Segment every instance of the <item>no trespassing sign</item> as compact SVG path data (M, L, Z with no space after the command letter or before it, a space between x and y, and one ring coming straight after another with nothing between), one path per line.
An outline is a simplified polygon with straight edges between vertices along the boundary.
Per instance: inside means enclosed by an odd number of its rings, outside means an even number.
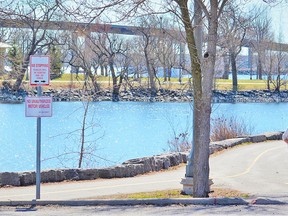
M25 116L28 117L52 117L52 97L26 97L25 100Z

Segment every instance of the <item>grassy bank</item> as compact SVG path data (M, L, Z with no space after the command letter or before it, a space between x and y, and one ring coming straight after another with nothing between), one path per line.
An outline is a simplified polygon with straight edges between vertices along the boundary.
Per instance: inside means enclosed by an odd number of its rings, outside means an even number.
M85 79L83 74L79 74L78 76L69 74L64 74L60 77L52 80L51 79L50 86L43 88L46 89L52 88L56 89L61 88L67 89L68 88L82 88ZM183 78L180 84L178 78L171 78L171 82L164 82L164 78L159 78L156 83L160 88L167 89L186 89L190 87L191 79L187 78ZM266 80L238 80L238 91L251 90L263 90L267 89L267 85ZM215 78L214 87L215 90L232 90L232 80L216 79ZM102 88L112 88L112 77L97 76L97 81ZM131 78L129 78L129 86L137 87L141 86L144 87L148 87L148 78L141 78L141 81L134 80ZM29 81L26 81L26 78L24 76L23 87L26 89L32 88L29 85ZM6 80L12 83L16 80L10 80L2 76L0 79L0 86L2 86L2 81ZM286 90L287 86L282 84L281 90ZM128 86L127 82L123 81L123 86ZM271 86L273 90L273 85L271 85Z

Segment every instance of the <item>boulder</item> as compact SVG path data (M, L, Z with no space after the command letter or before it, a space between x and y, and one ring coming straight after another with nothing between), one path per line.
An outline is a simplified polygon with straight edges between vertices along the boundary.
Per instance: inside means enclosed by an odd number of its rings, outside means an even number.
M62 170L45 170L41 172L41 182L45 183L48 182L59 182L65 180L65 176Z
M64 180L78 180L80 179L79 174L79 169L63 169L62 172L64 176Z
M116 171L115 167L110 167L106 168L102 168L98 169L99 177L100 178L108 179L113 178L116 176Z
M258 142L262 142L267 140L265 135L261 134L262 135L254 135L250 136L250 141L254 143Z
M0 186L10 185L15 186L20 186L20 178L18 173L8 172L3 172L1 173L0 174Z
M262 135L265 135L267 140L281 140L282 138L282 136L283 132L267 132Z
M93 180L99 178L99 174L97 169L80 169L78 172L79 181L80 180Z
M36 173L34 172L22 172L24 173L19 173L20 178L20 182L21 186L25 186L32 185L36 184Z

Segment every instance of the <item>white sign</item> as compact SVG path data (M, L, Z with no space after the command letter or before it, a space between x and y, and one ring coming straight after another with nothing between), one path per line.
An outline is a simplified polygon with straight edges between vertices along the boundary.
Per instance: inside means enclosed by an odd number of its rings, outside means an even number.
M25 116L28 117L51 117L52 115L52 97L26 97L25 100Z
M50 57L48 56L30 56L30 85L35 86L45 86L49 85L50 81Z

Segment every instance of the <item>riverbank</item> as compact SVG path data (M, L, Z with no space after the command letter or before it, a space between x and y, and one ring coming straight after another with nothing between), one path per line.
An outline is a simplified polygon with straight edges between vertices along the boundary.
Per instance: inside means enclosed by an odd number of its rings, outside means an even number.
M269 103L288 102L288 90L277 92L266 90L257 90L241 91L233 92L235 91L213 90L213 103ZM193 101L193 93L191 90L181 89L175 90L161 89L152 97L150 92L148 89L138 88L128 90L121 90L119 97L119 101L151 102L188 102ZM50 89L43 92L43 96L52 96L54 102L69 101L79 101L83 100L102 101L112 101L112 91L105 89L99 92L87 91L84 92L78 89ZM19 103L23 102L26 96L34 96L38 93L34 90L29 91L21 90L16 92L9 89L2 88L0 92L0 103Z

